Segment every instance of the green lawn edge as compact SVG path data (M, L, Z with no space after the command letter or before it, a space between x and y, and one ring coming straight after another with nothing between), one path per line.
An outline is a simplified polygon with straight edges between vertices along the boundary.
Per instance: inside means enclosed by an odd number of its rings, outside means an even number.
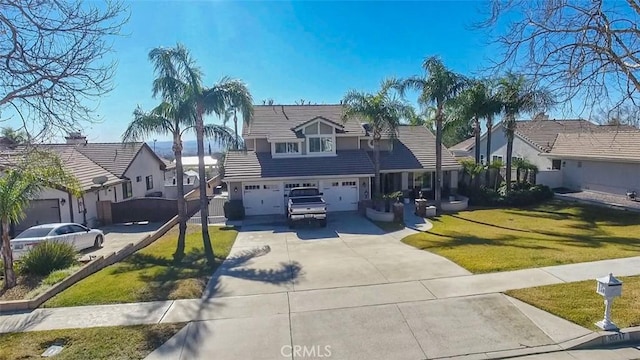
M199 225L189 225L186 238L185 259L179 264L175 264L172 257L176 246L178 231L176 226L152 244L117 263L109 266L85 278L46 302L44 307L61 307L108 304L199 298L212 274L228 255L237 235L237 229L225 227L210 227L209 232L216 259L213 267L208 266L204 257L202 237Z

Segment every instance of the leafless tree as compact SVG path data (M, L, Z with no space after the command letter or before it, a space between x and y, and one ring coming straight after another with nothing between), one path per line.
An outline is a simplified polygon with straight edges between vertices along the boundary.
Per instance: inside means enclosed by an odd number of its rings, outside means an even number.
M626 125L631 127L640 128L640 108L629 105L623 105L613 109L600 111L594 115L594 120L601 124L624 127Z
M38 132L56 130L66 131L78 128L81 121L92 121L93 102L112 89L112 79L116 64L108 58L111 48L110 38L118 34L128 18L126 9L120 2L84 2L80 0L0 0L0 112L0 121L15 117L21 121L25 130L34 129Z
M495 63L494 70L513 70L530 78L553 91L557 100L576 105L582 103L585 110L591 110L594 104L610 103L611 108L627 103L637 104L640 99L640 41L640 0L613 1L595 0L586 1L578 0L492 0L489 15L478 27L488 29L492 41L501 45L503 53Z

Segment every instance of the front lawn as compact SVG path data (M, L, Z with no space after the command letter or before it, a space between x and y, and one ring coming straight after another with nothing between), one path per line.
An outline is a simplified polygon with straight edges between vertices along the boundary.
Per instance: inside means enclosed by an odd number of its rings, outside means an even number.
M640 215L636 213L559 201L551 201L544 204L525 208L487 209L469 211L445 215L430 220L434 226L430 231L405 237L402 241L417 248L436 253L448 258L474 273L483 273L625 257L637 256L640 249Z
M593 323L602 320L604 311L603 297L595 292L596 286L596 280L589 280L579 282L567 283L508 291L506 294L589 329L598 329ZM640 296L640 276L619 278L623 281L622 296L613 300L612 315L612 321L621 328L640 325L640 304L637 300Z
M216 259L214 268L207 266L203 251L202 236L199 225L189 225L186 238L185 257L181 264L175 264L172 258L176 245L178 231L177 226L152 244L120 262L107 267L84 279L45 303L45 307L57 307L150 301L174 299L193 298L200 297L210 276L228 255L237 235L237 231L231 228L217 227L210 227L209 231Z
M387 222L368 220L370 221L378 227L383 230L387 233L402 230L406 227L404 223L395 222Z
M81 329L77 329L42 331L19 333L0 334L0 360L21 359L41 359L41 355L50 345L59 345L64 346L62 352L54 357L57 360L115 359L142 359L170 338L182 328L185 324L155 324L148 325L121 327L104 327Z

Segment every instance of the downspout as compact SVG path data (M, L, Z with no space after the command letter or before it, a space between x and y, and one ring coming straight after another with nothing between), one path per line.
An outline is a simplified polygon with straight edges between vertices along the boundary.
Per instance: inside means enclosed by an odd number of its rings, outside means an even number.
M68 195L69 211L71 222L75 222L74 219L73 205L72 196L70 192L67 193Z

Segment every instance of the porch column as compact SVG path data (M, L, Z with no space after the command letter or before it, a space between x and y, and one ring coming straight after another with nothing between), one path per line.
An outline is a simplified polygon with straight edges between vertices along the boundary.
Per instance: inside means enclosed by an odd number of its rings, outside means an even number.
M453 170L451 171L450 172L450 189L457 189L458 185L458 171L454 170Z
M409 188L409 173L407 172L402 172L401 175L401 190L405 190Z

